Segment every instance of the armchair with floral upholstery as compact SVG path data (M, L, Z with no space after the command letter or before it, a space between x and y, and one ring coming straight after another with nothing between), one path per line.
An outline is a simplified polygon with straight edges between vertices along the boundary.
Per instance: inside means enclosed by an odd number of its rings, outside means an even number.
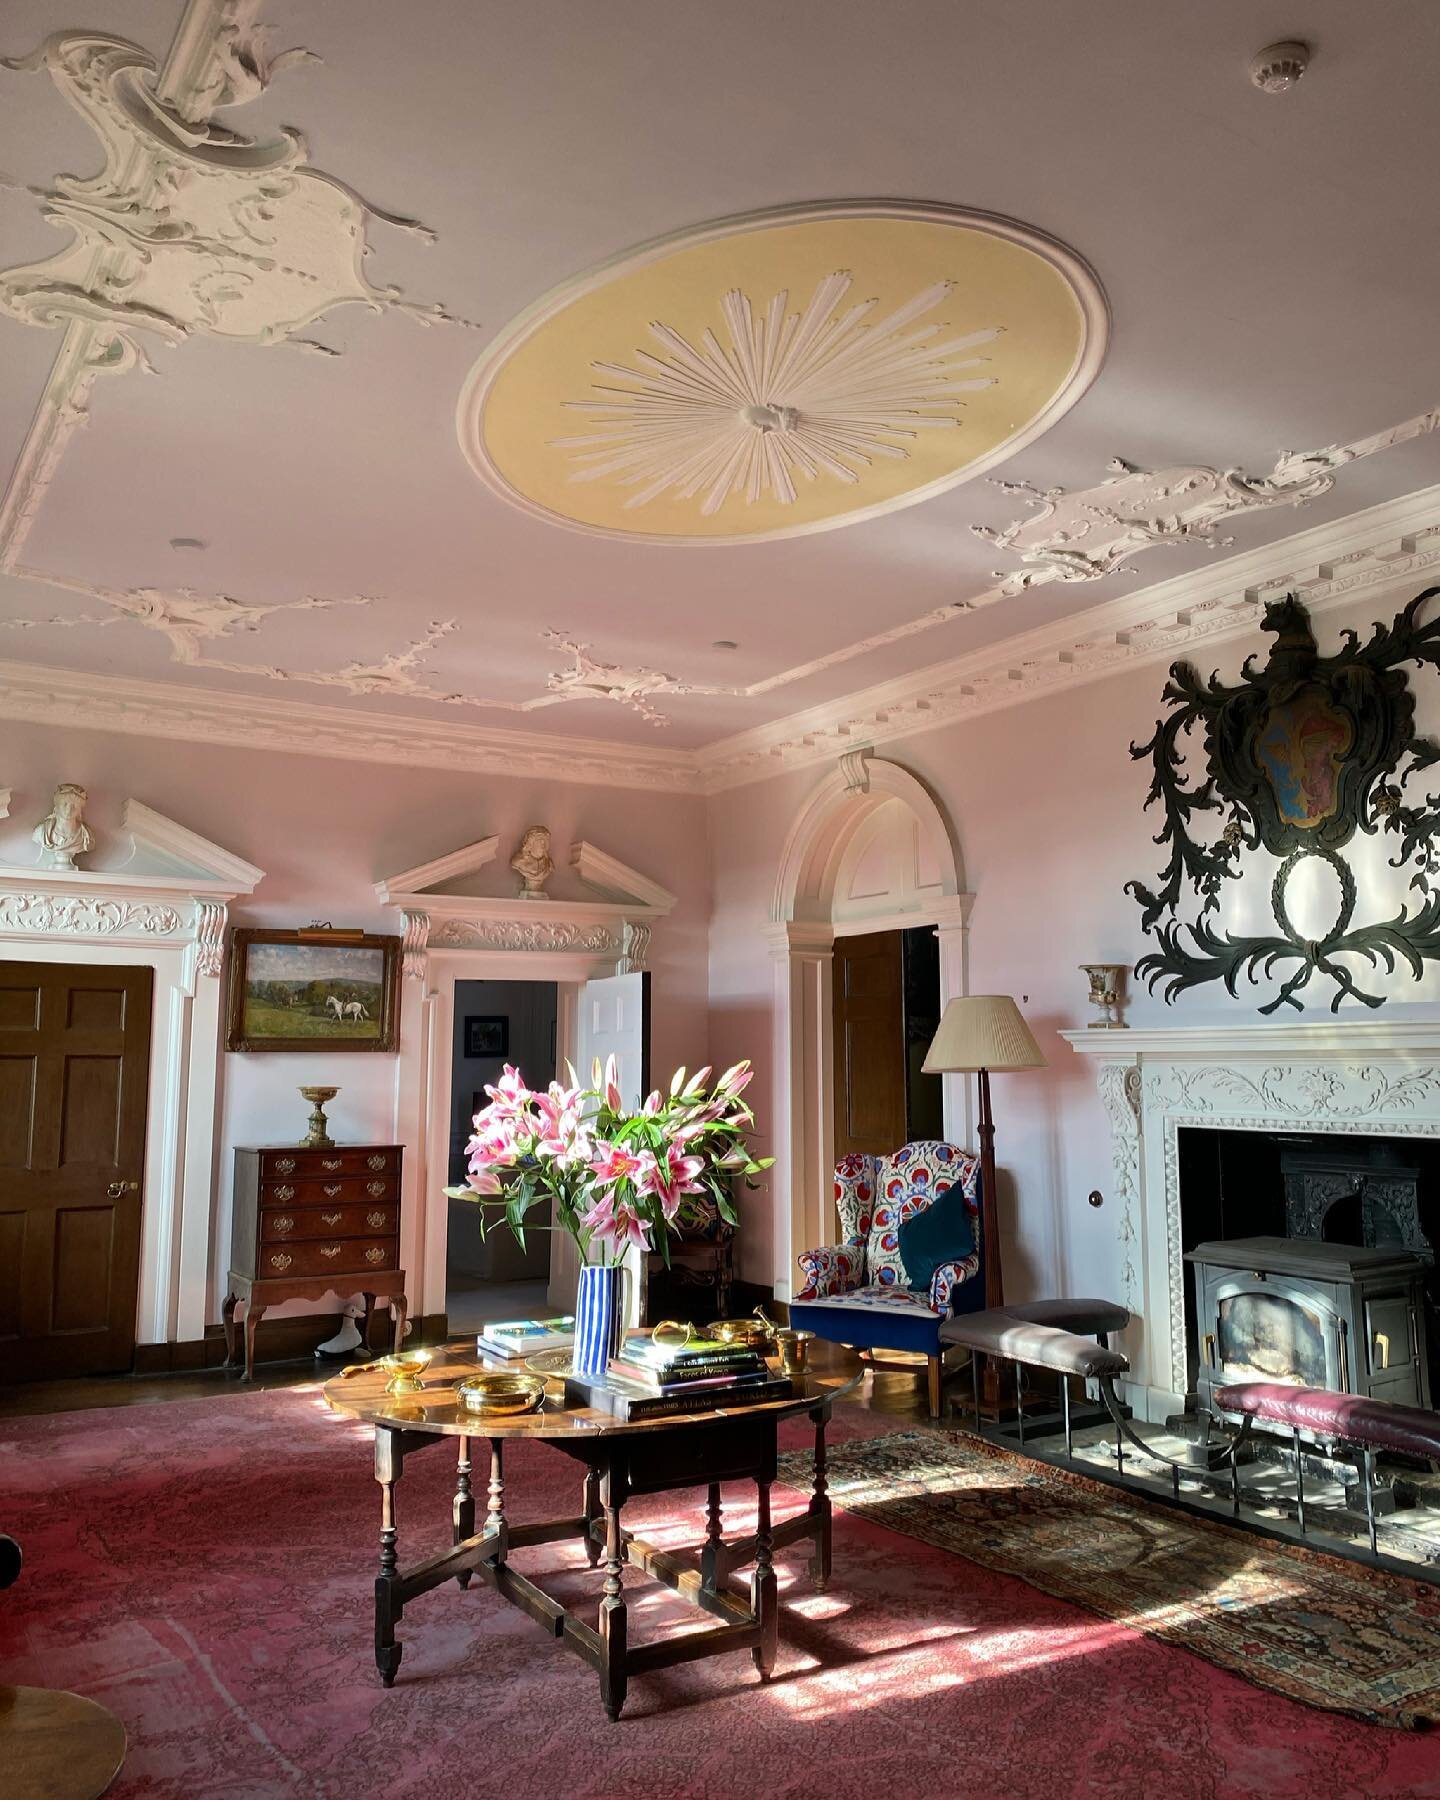
M943 1350L938 1328L950 1315L984 1308L984 1283L981 1279L979 1165L976 1155L946 1141L914 1141L884 1157L854 1153L835 1166L834 1197L843 1238L839 1243L802 1252L798 1259L805 1283L790 1304L790 1323L825 1339L860 1349L918 1352L927 1357L930 1416L939 1416ZM971 1241L957 1243L954 1258L938 1262L922 1293L910 1288L900 1250L899 1226L929 1209L942 1193L959 1186L971 1226Z

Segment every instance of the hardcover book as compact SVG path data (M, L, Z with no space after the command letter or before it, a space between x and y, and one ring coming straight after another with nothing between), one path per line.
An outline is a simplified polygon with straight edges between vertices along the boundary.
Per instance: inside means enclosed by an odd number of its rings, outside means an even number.
M793 1397L793 1384L788 1377L775 1377L751 1383L730 1383L704 1387L674 1395L663 1394L613 1373L596 1382L569 1376L564 1387L567 1406L591 1407L626 1423L677 1415L729 1410Z

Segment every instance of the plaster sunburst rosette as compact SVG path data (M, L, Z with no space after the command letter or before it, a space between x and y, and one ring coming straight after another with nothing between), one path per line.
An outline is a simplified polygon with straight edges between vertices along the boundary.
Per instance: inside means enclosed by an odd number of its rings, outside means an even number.
M734 216L641 246L541 297L486 349L469 376L457 409L461 446L485 485L523 509L572 528L652 542L718 544L796 536L870 518L925 499L992 468L1053 425L1086 391L1104 358L1109 317L1099 281L1078 254L1027 226L981 213L921 203L849 200Z

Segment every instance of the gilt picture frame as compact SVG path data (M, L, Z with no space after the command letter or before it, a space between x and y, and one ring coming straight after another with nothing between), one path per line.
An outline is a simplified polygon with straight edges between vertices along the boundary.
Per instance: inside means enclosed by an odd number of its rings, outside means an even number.
M400 941L399 936L316 929L237 928L232 935L227 988L227 1049L240 1052L394 1052L398 1039L398 974Z

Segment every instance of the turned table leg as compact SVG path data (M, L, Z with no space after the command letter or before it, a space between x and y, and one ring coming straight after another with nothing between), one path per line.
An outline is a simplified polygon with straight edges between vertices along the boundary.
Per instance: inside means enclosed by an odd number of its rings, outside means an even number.
M464 1435L458 1439L457 1486L452 1507L453 1532L451 1541L457 1545L474 1535L475 1505L472 1488L471 1440ZM463 1589L467 1588L471 1579L471 1571L465 1570L456 1576L458 1585Z
M407 1326L408 1302L405 1294L399 1293L390 1296L390 1304L393 1317L393 1332L392 1351L397 1354L403 1350L404 1346Z
M778 1590L772 1555L770 1478L761 1475L757 1480L757 1521L754 1567L751 1580L751 1609L761 1627L761 1642L752 1649L753 1662L763 1681L768 1681L773 1673L778 1645Z
M605 1521L606 1569L598 1622L603 1655L600 1671L602 1700L611 1722L618 1720L627 1692L627 1611L623 1595L621 1509L625 1495L623 1480L617 1480L612 1469L607 1466L602 1480L601 1495Z
M582 1503L582 1514L585 1525L585 1550L589 1566L594 1569L599 1562L600 1546L594 1528L601 1515L599 1492L599 1472L593 1468L588 1470L584 1481Z
M824 1592L828 1586L832 1569L832 1506L828 1492L826 1434L827 1419L823 1413L815 1416L814 1469L812 1495L808 1509L815 1527L815 1547L810 1564L812 1584L816 1591Z
M505 1563L508 1552L508 1536L504 1508L503 1439L490 1439L491 1463L487 1507L487 1532L493 1541L494 1548L491 1560L498 1564Z
M706 1537L701 1556L701 1583L708 1588L715 1588L717 1584L717 1556L723 1547L722 1530L722 1498L720 1483L710 1483L708 1489L706 1515Z
M375 1585L375 1655L383 1686L392 1687L400 1664L403 1647L396 1640L394 1631L404 1605L398 1597L398 1536L395 1499L395 1488L403 1471L403 1451L395 1432L377 1425L374 1439L375 1477L381 1488L380 1560Z
M224 1367L232 1367L237 1360L237 1340L234 1317L238 1296L232 1292L228 1292L222 1304L222 1320L225 1338L226 1352Z

